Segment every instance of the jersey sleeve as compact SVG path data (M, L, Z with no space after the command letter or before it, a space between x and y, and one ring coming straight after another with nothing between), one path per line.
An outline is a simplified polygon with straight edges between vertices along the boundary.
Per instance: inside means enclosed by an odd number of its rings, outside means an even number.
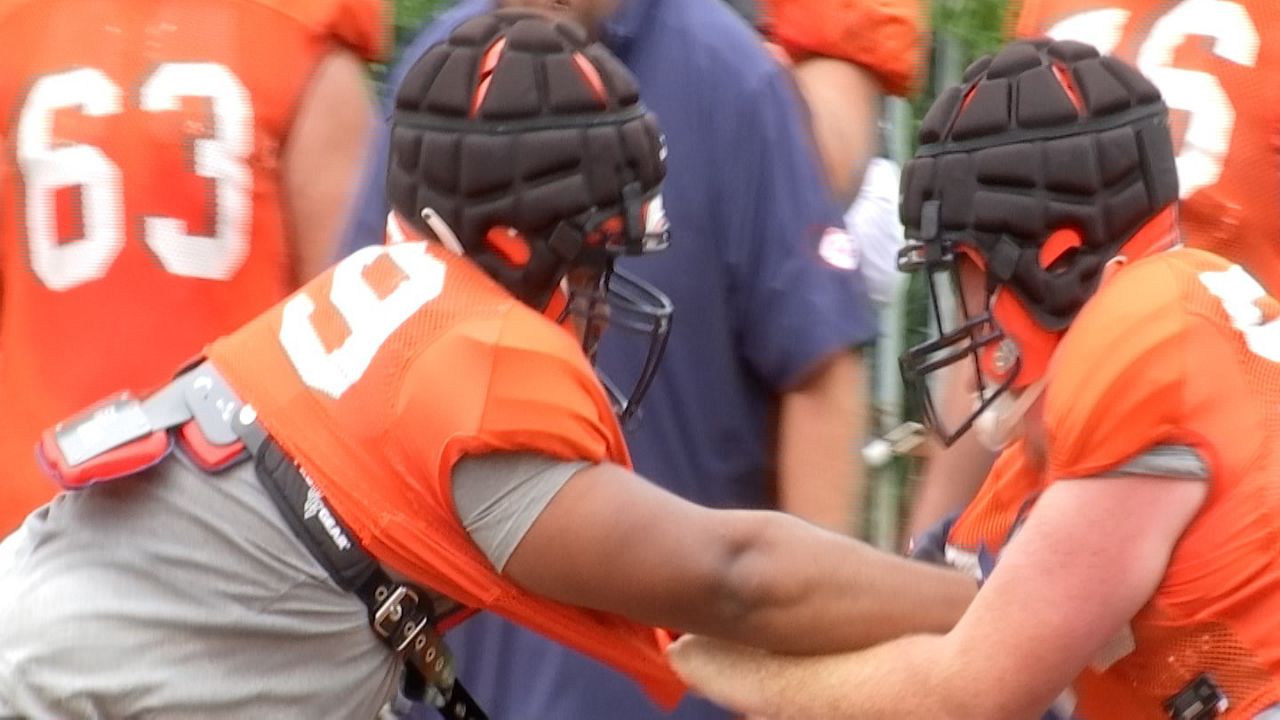
M874 72L887 92L897 95L907 95L918 86L922 73L925 44L921 42L927 23L920 0L763 0L762 5L764 27L771 40L780 45L792 56L821 55L843 59L863 66Z
M488 453L462 458L452 469L452 495L457 516L471 539L485 555L495 569L501 572L515 549L559 490L577 473L591 464L581 461L561 462L535 453Z
M390 4L379 0L260 0L291 14L309 26L316 32L331 38L337 44L348 48L368 61L379 61L383 58L389 47L390 20Z
M1178 283L1195 282L1195 277L1175 279L1167 264L1154 259L1125 270L1099 291L1076 319L1052 361L1043 417L1048 434L1049 480L1084 478L1108 474L1133 474L1133 468L1157 468L1164 448L1190 449L1209 460L1217 456L1216 445L1230 441L1222 436L1224 425L1219 409L1222 393L1235 393L1239 389L1223 385L1223 376L1234 372L1239 363L1223 329L1206 317L1188 310Z

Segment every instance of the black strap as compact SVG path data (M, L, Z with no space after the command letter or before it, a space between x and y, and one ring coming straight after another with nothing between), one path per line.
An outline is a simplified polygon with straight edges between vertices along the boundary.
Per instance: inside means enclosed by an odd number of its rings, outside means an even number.
M200 393L185 393L192 414L198 419L201 431L224 440L237 436L252 456L257 477L292 531L339 587L356 595L368 609L371 630L406 665L405 694L411 700L432 704L448 720L488 720L488 716L456 679L452 655L436 630L437 621L431 595L415 585L392 579L343 523L294 461L270 438L234 394L210 364L203 363L174 382L186 389L193 374L199 381Z
M412 584L398 581L390 577L362 547L296 465L273 440L264 436L256 439L255 468L262 484L293 531L310 553L340 587L355 594L367 608L370 625L375 635L398 657L404 661L406 673L405 694L409 699L434 705L445 718L453 720L489 720L487 716L456 679L451 653L435 629L436 619L430 594Z
M487 715L456 677L452 655L447 646L435 630L436 620L429 595L410 585L395 581L379 567L353 592L369 607L371 628L406 664L405 694L411 699L430 704L437 708L443 717L455 720L489 720Z

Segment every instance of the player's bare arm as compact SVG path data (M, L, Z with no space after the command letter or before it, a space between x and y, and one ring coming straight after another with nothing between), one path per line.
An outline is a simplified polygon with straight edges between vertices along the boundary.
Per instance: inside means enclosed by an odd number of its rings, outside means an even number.
M780 401L778 439L778 507L783 510L825 528L847 534L857 534L855 524L860 517L865 490L863 469L855 454L844 450L859 445L864 436L866 423L865 404L866 370L861 352L848 351L834 354L824 360L794 386L783 393Z
M911 717L1012 719L1038 717L1085 666L1125 630L1126 625L1159 585L1173 547L1207 495L1205 483L1178 479L1113 477L1055 483L1047 490L964 619L948 634L905 637L863 652L807 658L772 655L695 637L679 641L668 653L679 673L701 692L735 710L775 718L890 718Z
M972 599L976 583L959 573L897 558L783 514L751 511L716 511L694 505L617 466L602 464L579 472L555 496L509 559L504 573L529 590L566 603L618 613L654 625L731 639L782 652L811 653L857 648L911 632L937 632L949 629Z
M875 154L882 97L879 82L872 71L860 65L840 59L819 56L805 59L795 65L793 74L810 111L815 142L823 164L833 196L842 207L847 207L856 198L869 159Z
M294 282L300 285L328 267L333 260L361 172L369 133L373 127L374 112L363 60L351 50L335 47L318 65L307 89L304 93L282 155L284 187L291 238Z

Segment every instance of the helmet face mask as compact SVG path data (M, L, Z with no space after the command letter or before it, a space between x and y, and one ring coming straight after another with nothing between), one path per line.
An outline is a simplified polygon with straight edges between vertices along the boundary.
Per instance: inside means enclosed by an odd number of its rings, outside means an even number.
M950 242L933 246L943 250L932 259L924 259L929 250L923 243L911 242L899 253L899 269L904 272L921 272L927 284L929 311L938 336L907 349L899 359L901 375L921 397L924 420L945 445L951 445L971 428L976 420L1012 388L1022 369L1021 359L1013 339L1006 334L991 312L992 290L980 268L966 258L967 253L953 250ZM950 417L957 408L943 408L934 390L950 371L972 372L974 403L968 414L959 418ZM961 269L964 264L971 265L966 273Z
M616 340L619 335L638 340L646 349L629 382L619 383L598 369L597 373L621 422L627 423L636 416L640 403L653 381L666 347L670 331L673 306L666 296L641 278L614 267L611 261L608 268L595 284L570 281L568 301L560 319L571 321L582 339L584 351L594 363L605 328Z

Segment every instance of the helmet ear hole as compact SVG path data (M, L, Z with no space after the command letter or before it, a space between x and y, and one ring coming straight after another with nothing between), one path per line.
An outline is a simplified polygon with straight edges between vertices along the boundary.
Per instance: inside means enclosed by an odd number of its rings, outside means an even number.
M1083 245L1083 239L1079 231L1074 228L1062 228L1055 231L1046 239L1039 252L1039 263L1041 268L1050 272L1059 271L1065 269L1071 265L1074 258Z
M485 240L487 246L513 268L520 268L527 265L531 257L532 252L527 239L513 228L506 226L495 226L486 233Z

